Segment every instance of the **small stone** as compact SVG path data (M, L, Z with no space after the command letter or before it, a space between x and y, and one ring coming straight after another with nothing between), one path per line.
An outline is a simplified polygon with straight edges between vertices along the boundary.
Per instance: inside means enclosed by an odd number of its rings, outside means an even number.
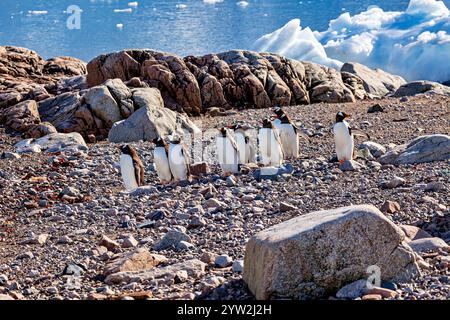
M431 182L425 185L425 191L430 192L438 192L446 190L446 187L444 183L440 182Z
M166 233L162 240L160 240L156 245L155 243L154 249L157 251L164 250L172 248L177 248L179 243L183 241L190 243L192 242L192 240L188 235L183 232L176 230L170 230L170 231Z
M16 259L19 260L26 259L30 259L34 258L34 254L30 251L28 251L24 253L17 256Z
M243 260L237 260L233 262L232 267L233 272L238 273L242 273L244 268L244 264Z
M416 252L420 254L420 253L433 252L437 252L441 249L447 251L448 251L450 247L449 246L445 241L439 238L435 237L433 238L427 238L414 240L408 243L411 248Z
M382 296L378 294L367 294L369 295L365 295L360 299L365 300L382 300Z
M336 293L336 297L340 299L355 299L365 294L367 289L367 280L363 279L362 279L355 281L343 287Z
M100 239L99 245L102 246L106 247L108 250L112 251L115 249L120 247L120 245L118 242L111 239L108 236L104 235L103 234L101 241Z
M209 265L214 263L215 260L217 255L213 253L209 252L205 252L201 255L200 260L204 263L209 264Z
M5 159L20 159L21 157L18 153L10 152L3 152L0 157L0 158Z
M215 266L219 267L220 268L224 268L228 267L232 265L232 258L227 255L220 255L215 258Z
M65 235L58 239L57 243L60 244L68 244L72 242L71 238L69 236Z
M174 276L174 280L175 284L182 283L186 282L188 280L189 276L186 270L178 270L175 274Z
M9 295L5 294L0 294L0 301L12 300L16 300L14 298Z
M207 224L206 220L203 217L199 216L194 216L190 219L189 223L189 227L193 228L197 228L206 226Z
M378 104L375 104L369 107L368 111L366 112L371 113L384 112L384 107L381 105L377 103Z
M192 249L196 247L191 243L186 241L181 241L177 244L176 249L178 251L187 251Z
M369 289L368 290L367 292L370 296L370 294L374 294L382 296L384 298L395 298L393 297L397 296L397 292L386 288L377 287L373 287Z
M237 184L234 176L228 176L226 180L226 183L228 187L233 187L237 185L235 184Z
M297 210L299 209L295 206L285 202L281 202L279 205L279 211L281 212L285 212Z
M0 274L0 286L4 286L7 285L8 279L9 278L5 275L3 274Z
M66 275L81 276L86 270L86 268L80 264L72 263L68 264L67 264L63 271L63 274Z
M211 171L210 170L208 163L204 162L198 162L200 163L195 163L191 165L190 166L190 173L195 176L200 176L206 174L207 174Z
M129 248L136 247L138 244L138 242L131 234L123 239L122 246L124 248Z
M225 203L221 202L218 200L214 198L209 198L205 203L206 208L210 208L218 210L226 207Z
M385 201L380 210L385 213L393 214L396 212L400 211L400 204L394 201L386 200L388 201Z
M71 187L67 187L60 192L60 197L67 196L71 197L75 197L76 198L80 196L80 192L76 189Z
M48 234L41 234L36 237L32 237L23 241L22 244L33 244L44 245L46 242L49 236Z
M156 210L146 215L146 219L153 220L151 221L156 221L164 219L166 214L164 210Z
M339 166L339 168L340 170L345 171L358 171L365 168L365 166L354 160L348 160Z
M393 189L402 186L406 183L406 180L400 177L394 177L393 179L389 180L385 180L381 182L380 187L383 189Z

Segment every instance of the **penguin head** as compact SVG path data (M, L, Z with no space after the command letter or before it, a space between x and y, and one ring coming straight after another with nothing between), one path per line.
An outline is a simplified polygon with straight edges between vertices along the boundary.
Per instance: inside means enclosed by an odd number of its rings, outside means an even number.
M285 114L281 107L276 107L274 110L275 115L276 113L277 118L279 118L283 115Z
M225 138L227 135L227 128L225 127L221 127L223 128L218 129L221 135L221 136Z
M273 128L271 120L268 118L264 119L263 120L263 128Z
M165 145L165 141L160 137L158 137L152 140L152 141L156 146L157 147L164 147Z
M133 147L129 145L123 145L121 146L120 147L121 153L124 154L131 155L135 153L135 151Z
M170 139L170 143L173 144L180 144L181 142L181 137L179 135L175 134L171 136Z
M350 117L350 115L342 111L339 111L336 115L336 122L341 122L345 120L346 118Z

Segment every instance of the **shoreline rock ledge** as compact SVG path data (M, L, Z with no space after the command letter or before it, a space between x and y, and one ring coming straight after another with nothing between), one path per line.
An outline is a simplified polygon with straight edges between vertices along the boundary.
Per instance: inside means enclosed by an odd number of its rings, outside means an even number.
M368 278L367 268L371 266L379 266L381 274L381 281L405 282L421 274L413 250L406 244L404 233L372 205L360 205L315 212L294 218L260 232L250 239L246 247L243 278L251 292L260 300L279 298L304 299L315 299L334 294L345 285L358 280Z

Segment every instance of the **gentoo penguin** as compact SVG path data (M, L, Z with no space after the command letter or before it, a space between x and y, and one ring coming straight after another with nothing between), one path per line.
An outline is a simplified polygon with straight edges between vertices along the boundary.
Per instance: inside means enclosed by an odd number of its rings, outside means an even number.
M354 136L357 135L363 136L370 140L370 136L368 134L357 129L352 129L345 119L351 116L345 112L339 111L336 115L336 121L332 129L335 136L336 152L338 161L342 164L347 160L353 160L354 144Z
M172 173L175 182L184 181L190 179L190 161L186 146L182 143L180 137L174 136L170 142L169 147L169 160L170 170Z
M283 159L283 150L281 142L279 135L278 130L276 130L273 123L268 119L263 119L263 127L259 131L258 136L258 140L259 148L261 155L261 161L263 165L268 166L278 166L282 165Z
M155 144L154 155L154 160L155 168L161 183L164 184L171 182L172 178L172 173L170 169L169 158L169 145L160 137L153 139L153 143Z
M253 145L251 144L250 137L248 133L242 125L238 124L231 127L234 131L235 139L238 147L239 163L242 164L255 163L255 151Z
M352 130L348 123L344 120L351 116L345 112L339 111L336 116L336 121L333 127L333 131L335 138L335 142L337 158L341 164L347 160L353 160L354 140Z
M284 155L285 159L294 159L299 157L299 138L298 136L299 130L287 115L283 113L278 119L280 120L280 124L278 125L278 129L280 137L281 142L283 147Z
M224 127L219 129L219 133L216 137L216 147L219 164L225 176L234 173L239 173L239 150L235 138L234 138L230 129Z
M120 161L121 174L127 191L135 189L144 184L144 168L141 160L138 155L136 151L131 145L125 145L120 147L121 152Z

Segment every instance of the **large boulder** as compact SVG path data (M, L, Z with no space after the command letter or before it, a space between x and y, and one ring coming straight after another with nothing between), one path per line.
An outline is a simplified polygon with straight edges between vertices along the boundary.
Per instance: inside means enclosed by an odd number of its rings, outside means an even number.
M422 136L413 140L408 144L401 145L394 148L379 158L379 162L383 164L393 164L397 165L406 164L424 163L438 161L444 161L450 159L450 136L439 134Z
M138 141L140 140L149 141L157 137L166 137L175 132L183 136L183 129L191 133L198 133L199 129L185 116L163 107L163 100L158 90L153 88L141 88L133 90L133 99L139 107L129 118L115 123L109 132L108 137L108 141L117 143Z
M377 266L381 272L381 280L404 281L420 274L413 251L406 243L404 233L372 205L360 205L310 213L287 221L260 232L253 236L247 244L245 253L244 280L257 299L285 298L304 299L320 298L333 294L340 288L349 283L369 276L367 273L368 267Z
M86 63L76 58L63 56L64 57L55 57L47 60L43 67L43 73L51 75L74 76L78 76L86 74L87 70L86 67Z
M403 85L397 89L394 95L395 97L412 96L419 94L427 93L432 94L432 93L436 94L449 95L450 97L450 87L441 84L436 82L428 81L414 81Z
M7 126L14 130L25 133L33 126L40 123L40 117L37 106L36 101L32 100L29 100L19 103L4 110L0 116L1 122L5 122L6 126Z
M402 85L406 83L406 82L402 77L395 75L390 74L380 69L372 69L361 64L354 62L348 62L343 65L340 72L347 72L353 74L357 76L363 81L363 85L366 92L373 96L381 97L386 95L389 93L394 92Z
M94 115L96 116L106 123L107 126L110 127L116 122L122 120L121 112L116 100L112 96L106 85L102 85L91 88L84 96L84 100L90 107Z
M32 139L32 138L20 141L14 146L19 153L23 152L27 152L27 150L36 150L50 152L55 152L62 151L66 149L70 149L87 150L87 146L83 138L79 133L74 132L72 133L55 133L47 135L38 139Z
M309 91L311 102L326 102L330 103L349 102L354 102L355 98L351 90L346 86L342 80L342 77L340 73L334 69L310 62L303 62L306 72L306 86Z

